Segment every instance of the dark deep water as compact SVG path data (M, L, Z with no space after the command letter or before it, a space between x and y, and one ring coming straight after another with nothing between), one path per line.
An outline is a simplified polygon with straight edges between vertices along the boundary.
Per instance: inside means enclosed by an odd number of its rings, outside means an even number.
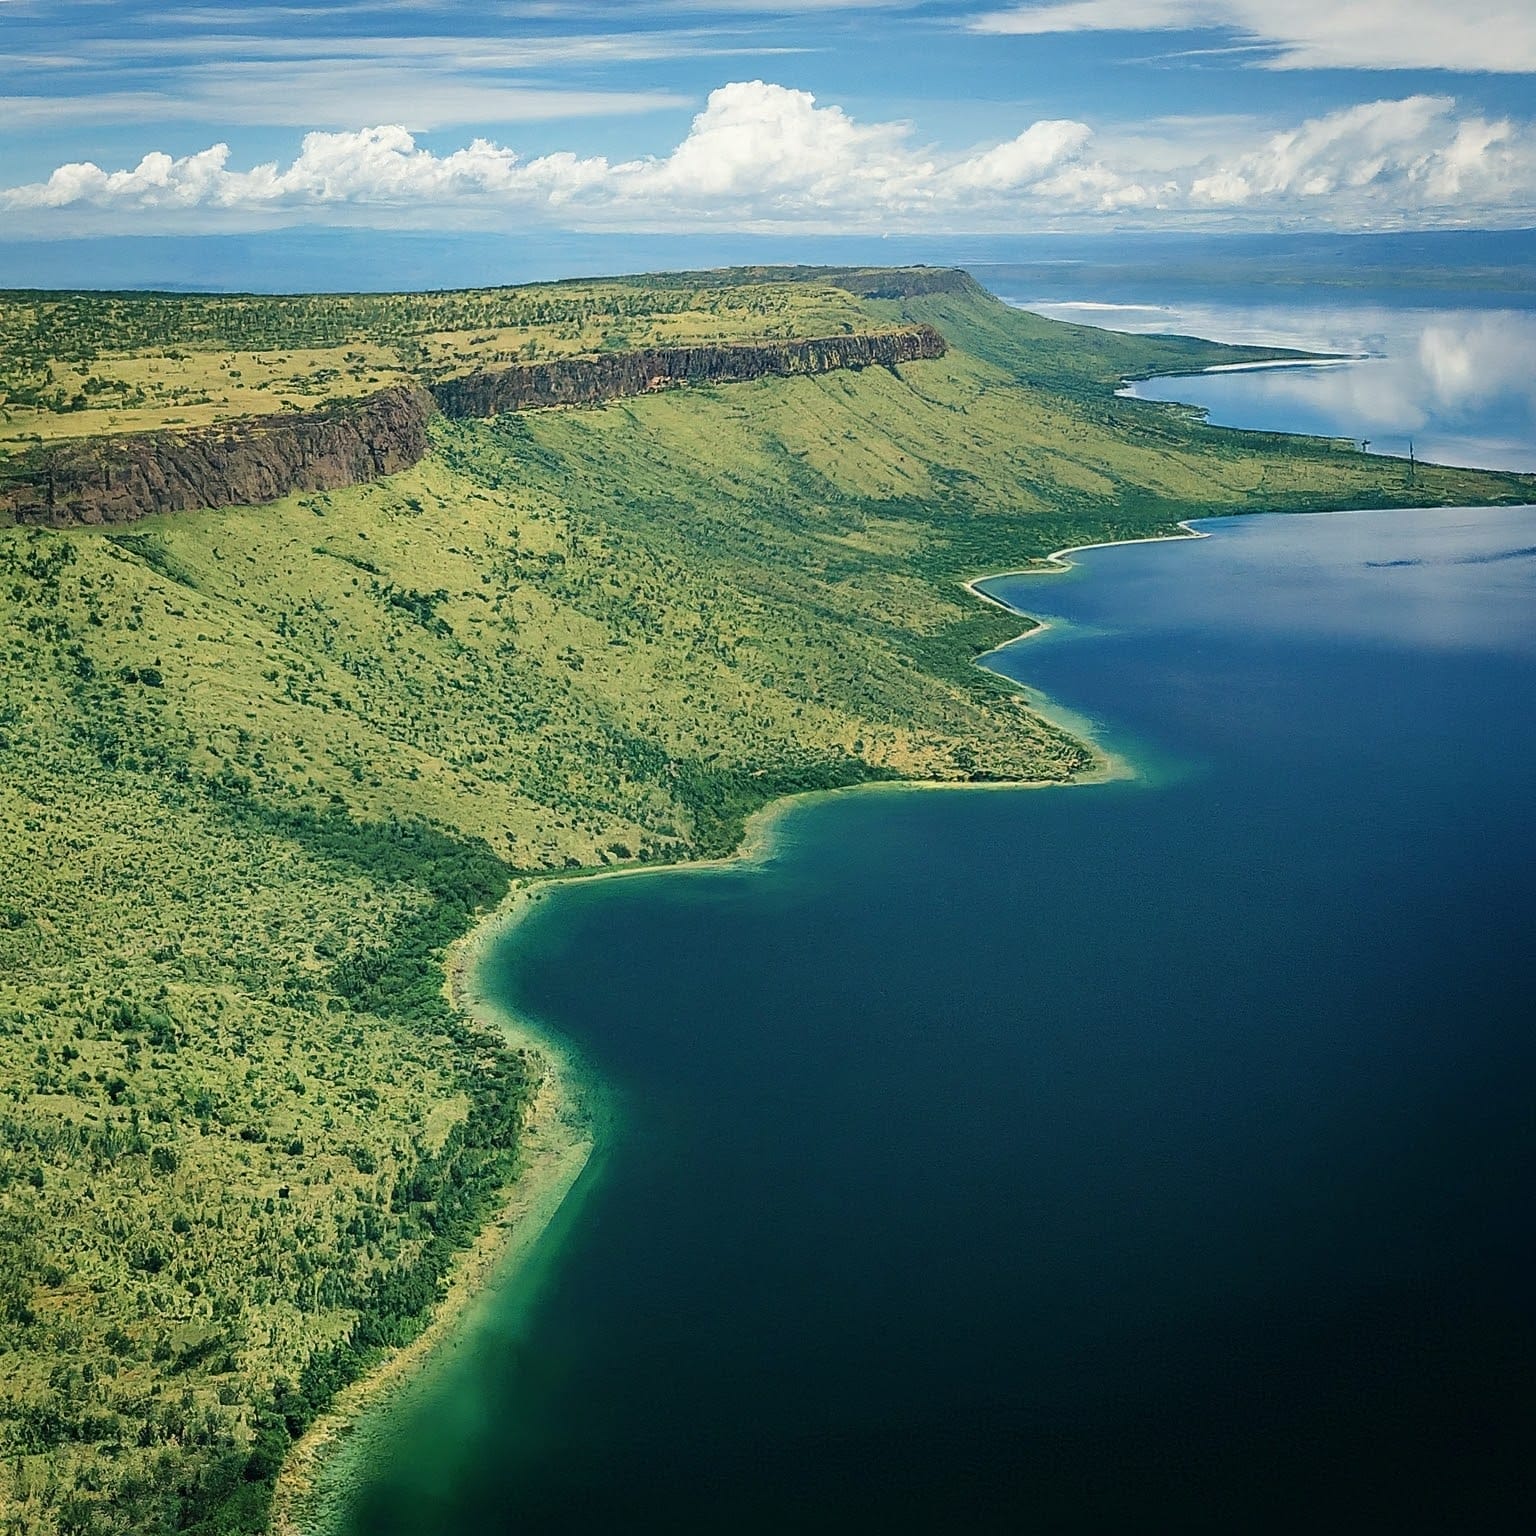
M784 820L767 866L565 887L498 958L507 996L571 1036L622 1098L623 1132L546 1267L400 1420L397 1458L365 1495L356 1528L373 1532L876 1529L1162 1530L1521 1529L1536 1414L1532 1191L1536 1162L1536 795L1536 509L1241 519L1201 541L1094 551L1067 577L1002 580L993 590L1071 621L997 663L1182 766L1146 783L1038 792L873 792L806 804Z
M1056 623L993 661L1101 725L1106 742L1158 767L1145 781L1049 791L867 792L802 804L781 822L765 865L567 886L548 898L494 962L506 998L572 1039L619 1104L610 1148L529 1275L506 1288L452 1358L399 1409L353 1517L365 1533L661 1531L1515 1531L1536 1528L1536 1200L1536 508L1236 519L1203 540L1091 551L1068 576L1000 579L991 590Z

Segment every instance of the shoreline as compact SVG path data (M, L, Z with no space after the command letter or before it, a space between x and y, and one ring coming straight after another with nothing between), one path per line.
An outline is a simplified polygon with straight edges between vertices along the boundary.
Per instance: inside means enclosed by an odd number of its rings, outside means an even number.
M577 1064L561 1043L490 999L480 981L489 949L525 916L539 882L525 880L510 889L506 898L449 946L445 956L444 990L453 1007L512 1046L535 1053L544 1071L525 1116L522 1167L505 1190L502 1206L454 1263L443 1295L424 1331L343 1391L289 1450L275 1484L269 1529L275 1536L309 1536L338 1529L336 1496L323 1487L324 1476L367 1420L431 1368L497 1280L510 1281L527 1262L589 1164L597 1143L597 1128Z
M1152 535L1116 540L1103 540L1063 547L1040 558L1038 564L1025 568L986 573L961 582L962 588L974 596L1015 616L1029 618L1033 616L980 589L981 583L1017 576L1031 576L1055 574L1075 568L1075 563L1069 559L1070 555L1101 549L1116 548L1142 544L1209 538L1212 534L1192 526L1192 520L1182 519L1175 525L1184 532ZM1035 627L1004 645L1010 645L1029 638L1050 626L1043 621L1035 620Z
M960 585L971 596L1016 617L1032 621L1032 627L974 658L975 662L1023 691L1025 686L1005 672L987 666L987 659L1052 630L1051 623L1007 602L984 589L983 583L1017 577L1056 576L1076 567L1069 556L1093 550L1161 542L1179 542L1212 537L1208 532L1193 527L1191 520L1180 520L1177 525L1181 532L1117 540L1104 540L1062 547L1041 558L1039 564L1027 568L989 573L964 580ZM1097 767L1067 782L1072 784L1099 783L1138 777L1138 769L1120 754L1111 751L1094 737L1092 723L1038 691L1028 705L1041 716L1092 748L1100 760Z
M495 1001L483 984L484 966L491 952L526 918L551 887L568 883L719 868L760 859L769 847L772 824L802 795L780 796L750 815L737 848L723 857L663 865L565 871L516 880L501 901L447 948L444 990L452 1006L511 1045L537 1054L544 1073L527 1112L523 1166L506 1190L502 1207L454 1264L444 1294L424 1331L342 1392L288 1452L275 1484L269 1528L273 1536L318 1536L338 1530L341 1495L324 1487L325 1476L369 1419L430 1370L495 1284L511 1283L532 1258L540 1241L589 1165L598 1146L601 1116L593 1112L591 1086L566 1045Z
M1066 780L889 780L781 795L747 816L739 843L730 853L705 859L552 872L514 880L505 897L448 947L444 959L444 992L453 1007L510 1044L536 1053L545 1072L528 1110L525 1163L507 1189L504 1204L452 1268L442 1300L422 1333L344 1391L289 1450L275 1484L269 1530L276 1536L318 1536L338 1530L339 1495L323 1487L324 1476L367 1420L432 1368L494 1284L509 1284L531 1260L543 1236L588 1167L599 1143L600 1127L578 1065L567 1046L491 998L482 980L486 960L552 888L565 884L717 870L763 862L771 852L776 824L800 804L850 794L1067 788L1095 785L1136 777L1134 766L1089 737L1084 742L1097 761ZM961 584L971 596L1034 624L1018 636L973 658L978 667L996 651L1033 637L1051 626L981 590L979 583L1008 576L1056 574L1071 568L1070 554L1118 545L1210 536L1181 523L1184 533L1070 546L1046 555L1038 568L975 577ZM1032 702L1029 707L1046 719L1049 713Z

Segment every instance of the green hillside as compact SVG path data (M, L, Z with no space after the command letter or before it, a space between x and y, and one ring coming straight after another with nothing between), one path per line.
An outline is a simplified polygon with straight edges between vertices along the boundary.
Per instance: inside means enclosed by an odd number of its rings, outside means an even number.
M441 949L522 875L727 852L750 811L785 792L886 778L1069 780L1093 758L971 660L1022 627L963 591L965 578L1027 566L1062 545L1167 532L1188 516L1259 510L1532 500L1532 478L1402 464L1332 442L1210 429L1181 409L1114 397L1120 375L1199 366L1235 355L1205 343L1109 336L1012 312L967 283L907 296L865 298L822 273L791 284L752 273L751 300L784 324L933 322L952 344L941 360L648 395L601 407L432 424L433 451L417 468L371 485L246 508L155 518L112 531L0 528L0 820L7 850L0 901L0 1524L24 1532L261 1530L280 1456L335 1390L419 1330L454 1256L498 1206L540 1064L455 1016L444 1000ZM720 331L723 322L664 304L682 289L621 283L678 335ZM195 299L197 323L218 330L218 301Z

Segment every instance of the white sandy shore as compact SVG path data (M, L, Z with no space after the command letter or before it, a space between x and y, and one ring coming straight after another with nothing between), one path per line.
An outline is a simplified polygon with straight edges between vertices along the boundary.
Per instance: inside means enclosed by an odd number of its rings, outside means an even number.
M992 573L971 578L962 583L963 589L976 598L1015 616L1032 620L1032 628L975 658L978 664L998 651L1043 634L1051 628L1050 624L982 590L981 583L1009 578L1058 574L1072 568L1074 564L1068 556L1086 551L1157 542L1181 541L1209 537L1207 533L1193 528L1189 522L1181 521L1178 525L1185 532L1121 540L1111 540L1064 547L1042 558L1038 565L1024 569Z
M992 573L971 578L961 583L964 590L972 596L1013 616L1030 620L1031 628L975 658L977 665L985 664L987 658L1027 640L1036 638L1052 629L1050 623L983 590L981 583L1015 577L1057 575L1073 568L1072 555L1099 549L1117 548L1129 545L1206 538L1211 535L1182 520L1177 525L1183 532L1119 540L1107 540L1063 547L1043 557L1037 565L1024 569ZM1072 783L1091 784L1136 777L1136 770L1126 759L1107 751L1089 735L1089 743L1101 760L1096 768L1074 779ZM1048 717L1056 715L1055 723L1075 734L1084 733L1084 723L1059 706L1037 699L1032 702L1037 712Z
M975 577L963 583L963 587L974 596L1019 616L1030 617L1022 611L978 589L978 583L1016 576L1047 575L1071 569L1074 563L1068 557L1072 555L1098 549L1114 548L1147 543L1177 541L1211 537L1208 533L1193 527L1189 521L1181 520L1177 525L1184 532L1118 540L1107 540L1063 547L1042 558L1037 565L1025 569L992 573Z

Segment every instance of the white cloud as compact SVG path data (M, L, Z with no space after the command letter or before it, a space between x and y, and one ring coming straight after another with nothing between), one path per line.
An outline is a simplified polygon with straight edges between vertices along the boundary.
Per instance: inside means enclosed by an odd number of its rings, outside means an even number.
M157 91L116 91L87 95L50 96L40 95L0 95L0 120L11 130L42 124L50 126L67 122L128 122L177 115L171 99Z
M1422 96L1363 104L1264 135L1247 118L1228 121L1235 144L1213 152L1211 124L1195 120L1182 162L1176 156L1178 120L1165 120L1145 153L1126 136L1097 149L1089 125L1068 119L1038 121L1003 143L946 155L918 142L905 122L859 122L842 108L780 85L751 80L719 87L670 154L618 161L563 152L530 158L483 138L446 154L423 148L403 125L307 134L293 161L237 169L224 143L182 158L150 153L129 169L105 170L87 161L61 166L45 181L0 191L9 227L32 233L64 220L119 228L136 212L142 225L338 218L380 224L535 222L564 227L671 231L691 228L967 231L1033 229L1092 216L1250 225L1289 221L1339 228L1474 222L1508 224L1530 218L1536 206L1536 138L1530 125L1460 113L1450 96Z
M289 60L354 64L406 58L419 67L500 70L546 69L566 65L647 62L723 55L796 53L804 49L764 45L755 33L739 34L719 28L678 28L655 32L602 32L541 35L514 34L269 36L250 33L209 35L117 36L82 40L72 54L0 55L0 60L53 67L77 67L84 63L157 63L185 57L197 68L226 59L253 59L285 64Z
M1038 180L1048 171L1083 148L1092 133L1086 124L1070 120L1038 121L1014 139L966 159L949 170L947 183L956 190L1004 191Z
M713 92L682 143L663 161L632 163L621 168L625 191L637 196L670 198L689 203L730 199L828 207L872 199L884 203L898 200L915 180L931 174L931 167L912 156L905 143L907 131L902 124L859 125L838 106L818 107L811 93L757 81L728 84Z
M1207 169L1189 184L1193 205L1287 207L1323 200L1346 209L1408 212L1462 206L1470 211L1514 199L1529 204L1536 187L1536 154L1529 131L1522 133L1508 120L1492 122L1477 116L1457 119L1454 98L1417 96L1400 100L1366 103L1319 117L1272 136L1258 148Z
M785 56L804 49L769 45L756 29L674 27L650 32L484 33L476 35L317 35L302 25L281 36L140 29L124 35L80 39L65 56L50 47L0 55L10 95L0 96L0 123L11 130L33 124L183 122L229 125L348 129L387 117L420 132L449 127L621 115L685 107L690 99L656 88L616 89L590 83L603 71L630 65L689 59ZM550 83L572 70L581 72L579 88Z
M773 15L878 9L889 10L912 9L922 0L632 0L633 9L663 12L762 13Z
M439 206L473 198L494 198L506 203L546 202L554 206L612 174L606 161L560 153L522 162L514 152L481 139L442 157L417 147L411 134L401 126L383 126L351 132L307 134L296 159L284 169L271 162L243 172L228 169L229 149L224 143L180 159L156 152L145 156L134 169L107 173L90 162L60 166L45 183L13 189L1 199L14 208L61 208L82 205L119 208L289 209L350 204Z
M1169 182L1159 185L1144 183L1099 163L1086 165L1069 165L1037 184L1036 192L1047 205L1056 204L1065 210L1107 213L1140 209L1174 209L1180 200L1177 183Z
M280 85L274 83L271 65L234 62L211 65L174 76L165 89L58 95L14 95L0 98L0 112L7 127L75 122L217 122L246 126L302 127L320 125L344 128L385 112L418 132L468 124L498 124L622 115L683 107L687 99L670 93L542 88L499 84L492 77L464 77L407 63L375 64L340 58L283 64Z
M1211 7L1201 5L1199 0L1057 0L1053 3L1016 6L1006 10L984 13L973 18L969 26L973 31L1004 34L1033 35L1080 31L1132 31L1163 30L1211 24L1206 15Z
M849 216L862 222L952 202L962 194L1013 194L1078 153L1090 132L1078 123L1039 123L1011 142L954 164L942 164L911 144L907 124L859 124L838 106L818 106L809 93L754 80L729 84L715 91L670 155L620 162L559 152L528 161L483 139L441 157L419 147L404 126L382 126L359 131L308 133L292 165L266 164L244 172L229 169L227 145L177 160L162 154L146 156L135 169L109 173L90 163L61 166L46 182L13 189L0 197L11 208L118 207L299 208L333 204L438 205L473 201L491 205L560 208L574 219L660 228L679 216L696 222L800 220Z
M974 32L1025 35L1088 31L1138 32L1219 28L1233 31L1268 50L1260 59L1270 68L1435 69L1481 72L1520 73L1536 71L1536 7L1526 0L1381 0L1143 0L1048 0L979 14L968 23Z

